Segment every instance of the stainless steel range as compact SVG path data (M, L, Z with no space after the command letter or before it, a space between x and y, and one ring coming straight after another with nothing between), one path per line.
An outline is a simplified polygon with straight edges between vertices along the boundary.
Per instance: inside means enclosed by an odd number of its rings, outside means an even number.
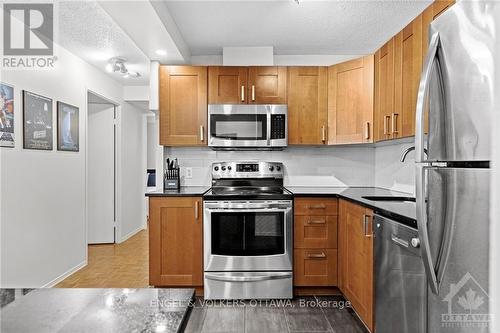
M293 227L292 194L283 187L283 167L282 163L266 162L221 162L212 164L212 189L204 195L204 298L209 299L247 299L270 298L292 298Z

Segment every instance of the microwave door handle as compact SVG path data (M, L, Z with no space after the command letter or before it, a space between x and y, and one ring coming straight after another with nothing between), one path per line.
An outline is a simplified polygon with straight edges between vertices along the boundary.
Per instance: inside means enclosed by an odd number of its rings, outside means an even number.
M271 146L271 110L269 106L267 108L267 123L266 130L267 146Z

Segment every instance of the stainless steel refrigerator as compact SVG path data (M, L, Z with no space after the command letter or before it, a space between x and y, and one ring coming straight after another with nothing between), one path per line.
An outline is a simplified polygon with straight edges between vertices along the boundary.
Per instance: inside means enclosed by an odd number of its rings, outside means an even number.
M429 47L422 74L417 101L416 130L415 142L416 152L416 186L418 231L421 253L427 280L427 332L488 332L490 320L488 305L489 226L489 182L490 176L489 163L492 147L490 122L493 114L494 68L500 62L494 53L495 35L495 24L500 21L500 17L494 17L494 7L499 5L492 1L460 1L451 7L431 24Z

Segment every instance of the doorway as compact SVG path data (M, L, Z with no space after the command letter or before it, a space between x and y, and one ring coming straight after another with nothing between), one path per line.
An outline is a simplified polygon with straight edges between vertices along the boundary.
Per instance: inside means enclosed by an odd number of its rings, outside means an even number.
M117 105L95 93L89 91L87 97L88 122L87 163L87 244L95 244L116 243L116 127Z

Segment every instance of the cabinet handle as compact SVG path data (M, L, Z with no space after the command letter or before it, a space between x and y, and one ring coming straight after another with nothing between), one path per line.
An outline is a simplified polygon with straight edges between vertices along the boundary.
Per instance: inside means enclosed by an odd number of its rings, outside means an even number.
M195 203L195 209L194 207L195 213L194 211L195 215L195 220L198 220L199 218L199 203L197 200Z
M367 139L367 141L370 137L370 123L368 122L366 122L365 131L365 139Z
M307 258L313 259L326 258L326 254L323 252L316 254L308 254Z
M202 125L200 125L200 141L202 141L203 143L204 139L204 126Z
M245 87L243 84L241 87L241 102L245 102Z
M363 220L362 218L363 226L363 236L367 238L373 237L372 236L372 234L367 232L368 226L368 219L372 217L371 216L366 214L363 214Z
M384 118L384 135L389 135L390 133L388 131L388 121L390 121L391 116L389 115L385 115Z
M324 219L322 220L310 220L309 219L308 224L326 224L326 220Z
M323 143L326 142L326 126L322 126L322 141Z
M255 101L255 85L252 85L251 92L252 96L250 97L252 97L252 101Z
M320 205L313 205L307 206L309 210L310 209L326 209L326 205L322 204L318 204Z
M397 113L392 113L391 117L392 119L391 128L392 126L392 133L394 134L398 133L396 118L397 119L396 117L399 116Z

